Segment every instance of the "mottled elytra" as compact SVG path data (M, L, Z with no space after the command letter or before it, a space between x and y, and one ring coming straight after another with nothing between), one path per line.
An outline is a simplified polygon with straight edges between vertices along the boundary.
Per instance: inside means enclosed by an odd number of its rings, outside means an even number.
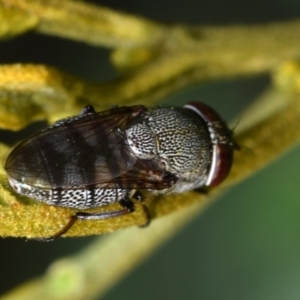
M97 213L77 212L62 230L50 237L42 240L51 240L60 236L67 232L77 219L88 220L99 220L122 216L136 210L132 198L142 201L142 192L160 194L178 193L207 186L216 186L224 180L230 171L235 145L231 131L217 113L204 103L192 102L182 107L163 107L147 108L141 105L125 107L113 107L107 111L96 112L92 106L85 107L79 115L60 120L44 130L22 142L10 153L5 165L10 184L17 193L33 198L51 205L74 208L81 210L106 205L117 202L123 207L119 210Z

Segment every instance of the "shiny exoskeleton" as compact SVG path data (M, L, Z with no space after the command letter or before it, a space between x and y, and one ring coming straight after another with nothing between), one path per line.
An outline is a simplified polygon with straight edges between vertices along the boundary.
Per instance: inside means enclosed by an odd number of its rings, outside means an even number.
M21 143L13 150L7 159L5 167L11 185L16 192L52 205L84 209L101 206L116 202L120 203L123 209L101 213L77 212L65 228L49 239L65 234L77 219L105 219L120 216L134 211L133 198L141 200L141 193L144 189L151 193L178 193L198 188L217 185L225 179L230 170L235 146L232 133L216 112L205 104L194 102L186 105L182 108L174 107L165 107L147 108L141 105L126 107L113 107L106 111L96 112L92 106L86 106L78 116L60 120L44 130Z

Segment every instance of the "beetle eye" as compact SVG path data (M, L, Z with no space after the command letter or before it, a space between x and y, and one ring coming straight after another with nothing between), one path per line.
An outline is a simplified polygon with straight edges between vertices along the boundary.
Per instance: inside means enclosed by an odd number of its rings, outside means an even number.
M184 106L184 108L192 111L200 117L205 123L210 136L212 147L212 156L211 165L206 182L206 186L217 186L226 178L230 171L232 165L233 159L233 152L234 148L237 148L236 144L232 136L232 131L230 130L217 112L209 106L203 103L195 102L190 102Z

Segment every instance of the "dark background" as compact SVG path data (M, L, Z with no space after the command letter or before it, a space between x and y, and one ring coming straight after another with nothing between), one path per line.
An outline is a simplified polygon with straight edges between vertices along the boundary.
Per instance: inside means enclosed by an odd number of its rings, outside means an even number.
M133 299L168 299L237 300L300 299L300 206L298 192L300 185L300 156L298 147L270 166L230 191L170 241L104 297L105 300ZM144 16L162 22L195 24L251 24L291 19L300 16L300 2L296 0L260 0L244 1L230 0L136 1L107 0L97 2L109 7ZM119 76L110 65L108 59L109 50L42 35L29 33L14 39L0 43L0 64L22 62L45 63L90 80L105 81ZM0 239L0 294L25 281L43 273L54 259L78 251L94 238L61 239L51 243L42 243L10 238ZM196 99L211 104L228 120L239 112L243 106L257 97L270 83L269 75L243 79L240 78L212 83L203 83L171 96L165 102L182 104L189 100ZM15 139L17 135L0 132L1 140Z

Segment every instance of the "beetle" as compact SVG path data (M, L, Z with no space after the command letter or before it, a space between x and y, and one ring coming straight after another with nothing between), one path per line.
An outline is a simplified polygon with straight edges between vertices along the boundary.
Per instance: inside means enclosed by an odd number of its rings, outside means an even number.
M6 160L5 167L11 187L18 193L35 199L50 205L73 208L80 210L107 205L117 201L123 209L107 212L95 213L77 212L62 230L50 237L42 240L51 240L65 234L77 219L88 220L99 220L117 217L133 212L135 208L132 199L144 200L141 192L146 191L155 194L179 193L199 188L215 186L221 183L230 171L236 146L232 132L216 111L207 105L199 102L191 102L182 107L160 107L148 108L142 105L115 107L97 113L91 105L86 106L79 115L60 120L24 141L14 148Z

